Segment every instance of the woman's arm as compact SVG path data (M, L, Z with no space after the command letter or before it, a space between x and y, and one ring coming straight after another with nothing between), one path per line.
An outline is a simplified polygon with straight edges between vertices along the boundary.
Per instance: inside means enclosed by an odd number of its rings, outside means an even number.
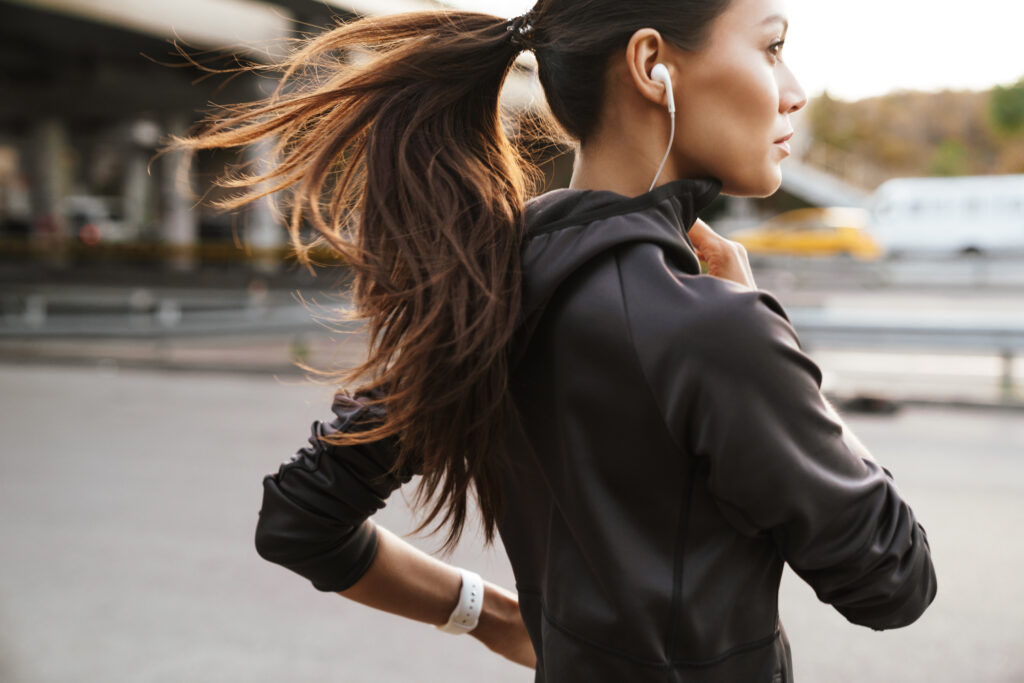
M688 234L699 258L707 263L709 275L728 280L753 290L757 288L745 248L740 244L722 237L713 231L708 224L701 219L697 219L692 227L688 230ZM823 401L830 416L843 427L844 437L849 448L862 458L875 461L874 457L847 426L830 402L822 396Z
M421 551L386 529L377 526L378 543L376 557L367 572L352 586L338 594L373 608L433 625L444 625L458 602L462 576L455 568ZM531 668L536 667L536 657L520 613L517 596L496 585L485 581L483 606L478 625L470 634L495 652L515 662Z
M937 582L926 532L896 488L891 473L876 462L821 393L821 370L805 353L779 302L768 293L756 290L744 250L718 236L698 221L689 235L709 265L708 273L741 286L714 284L712 279L679 275L685 281L665 307L689 314L678 341L664 335L644 339L645 348L655 348L663 337L668 346L654 353L657 367L679 368L669 375L648 371L678 441L699 459L707 487L724 517L744 536L769 535L792 569L813 587L819 599L831 604L851 622L880 630L906 626L921 616L937 594ZM694 388L682 395L677 387Z
M264 494L255 536L256 551L265 559L285 567L311 581L318 590L337 593L371 607L431 624L443 625L458 602L462 575L454 568L422 552L390 532L373 524L369 517L383 506L391 493L414 477L416 462L396 475L388 474L398 455L390 438L354 446L334 446L323 441L324 434L363 429L361 420L370 408L361 399L338 401L331 408L337 417L329 424L314 421L308 447L301 449L275 473L264 478ZM533 668L536 660L514 595L492 583L485 583L481 617L472 634L496 653Z

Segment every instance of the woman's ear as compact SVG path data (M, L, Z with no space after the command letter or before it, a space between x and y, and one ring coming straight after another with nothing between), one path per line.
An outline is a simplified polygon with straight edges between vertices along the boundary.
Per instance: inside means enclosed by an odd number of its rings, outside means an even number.
M651 73L655 64L664 63L674 80L674 67L668 59L667 47L659 32L652 28L644 28L636 31L627 45L625 54L628 72L636 89L646 99L662 107L667 107L666 87L659 81L652 78Z

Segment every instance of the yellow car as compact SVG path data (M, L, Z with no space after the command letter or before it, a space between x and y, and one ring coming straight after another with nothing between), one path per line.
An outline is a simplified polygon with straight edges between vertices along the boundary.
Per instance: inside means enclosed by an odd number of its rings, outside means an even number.
M869 214L865 209L838 207L799 209L785 212L754 228L741 230L729 234L728 238L742 244L751 255L846 256L867 260L878 259L882 254L881 246L866 232Z

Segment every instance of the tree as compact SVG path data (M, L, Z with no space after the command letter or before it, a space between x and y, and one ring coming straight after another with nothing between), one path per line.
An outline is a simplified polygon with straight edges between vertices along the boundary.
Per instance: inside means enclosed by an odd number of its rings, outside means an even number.
M989 122L994 132L1007 137L1015 137L1019 135L1024 135L1024 77L1011 86L996 86L991 92L989 103Z
M959 142L955 140L946 140L939 145L932 156L928 170L928 175L941 176L955 176L968 175L970 168L967 149Z

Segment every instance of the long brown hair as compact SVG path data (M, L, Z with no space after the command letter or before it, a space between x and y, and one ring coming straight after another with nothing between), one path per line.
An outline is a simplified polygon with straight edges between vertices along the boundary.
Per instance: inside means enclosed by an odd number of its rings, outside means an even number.
M340 384L363 381L354 393L379 395L387 418L369 429L330 437L339 446L395 437L398 447L397 472L416 457L422 475L416 503L433 502L418 532L440 516L439 526L451 523L444 547L453 548L465 526L469 488L474 488L486 542L491 543L502 507L501 478L508 460L503 437L514 409L508 390L508 347L519 319L522 283L520 251L524 234L524 203L541 178L535 165L507 138L500 115L499 92L521 49L512 41L504 19L473 12L427 10L346 22L302 42L279 63L254 68L282 73L279 84L267 99L214 111L197 134L171 138L167 149L195 150L238 147L274 140L267 171L225 175L217 184L243 192L215 203L221 209L235 209L279 191L283 196L289 236L299 258L308 264L311 250L326 245L339 252L351 272L354 316L366 320L369 350L365 363L334 375ZM638 29L651 25L683 49L698 49L709 25L730 0L639 0L541 0L532 12L532 39L552 118L541 118L537 132L563 142L586 141L599 121L606 59ZM315 231L309 240L302 235L305 224Z

